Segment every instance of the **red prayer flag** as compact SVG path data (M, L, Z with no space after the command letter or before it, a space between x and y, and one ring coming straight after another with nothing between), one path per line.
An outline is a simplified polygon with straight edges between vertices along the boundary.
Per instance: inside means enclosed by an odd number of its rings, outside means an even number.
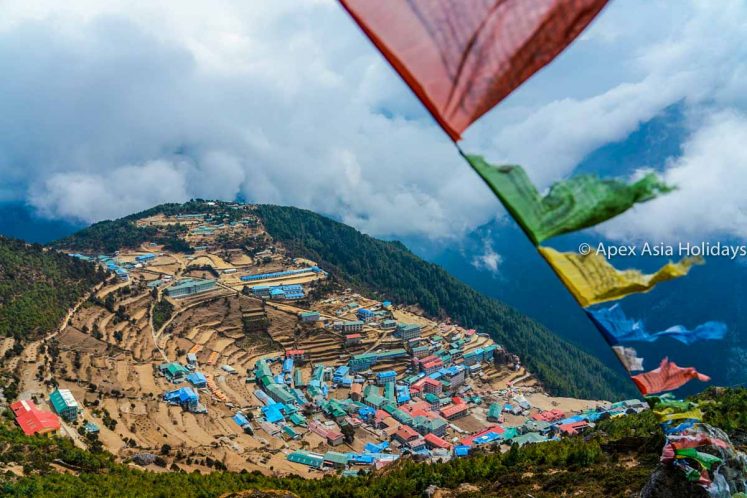
M547 64L577 37L606 4L608 0L339 0L366 34L411 88L450 137L456 141L468 126L488 111L537 71Z
M728 448L728 443L720 439L704 435L689 435L681 437L669 436L669 444L674 450L690 448L696 448L706 446L713 446L721 448Z
M697 379L703 382L707 382L711 380L709 376L699 373L694 367L680 367L666 358L664 358L661 363L659 368L645 373L632 376L633 380L641 392L645 395L674 390L682 386L693 379Z

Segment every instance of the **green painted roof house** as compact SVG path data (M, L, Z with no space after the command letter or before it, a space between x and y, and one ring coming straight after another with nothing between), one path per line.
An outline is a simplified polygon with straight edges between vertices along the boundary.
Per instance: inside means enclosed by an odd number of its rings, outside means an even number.
M73 396L70 390L57 388L50 396L50 401L55 411L64 419L70 421L74 420L78 415L80 411L80 406Z

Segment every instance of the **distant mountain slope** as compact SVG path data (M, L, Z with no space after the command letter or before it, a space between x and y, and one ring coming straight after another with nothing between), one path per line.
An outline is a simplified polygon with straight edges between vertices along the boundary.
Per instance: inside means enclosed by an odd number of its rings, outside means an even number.
M519 355L530 371L534 373L552 394L583 398L617 399L622 396L635 395L631 382L604 365L594 357L558 337L546 328L502 302L487 297L454 278L440 267L422 260L398 242L385 242L363 234L350 227L309 211L288 207L261 205L256 210L271 236L284 244L291 254L310 258L362 290L406 304L418 305L430 316L449 316L462 325L490 333L496 341ZM537 290L537 298L541 300L541 289Z
M104 273L93 265L52 250L45 251L42 246L29 244L22 241L0 237L0 336L13 336L17 338L32 339L42 335L54 329L67 312L88 290L105 277Z

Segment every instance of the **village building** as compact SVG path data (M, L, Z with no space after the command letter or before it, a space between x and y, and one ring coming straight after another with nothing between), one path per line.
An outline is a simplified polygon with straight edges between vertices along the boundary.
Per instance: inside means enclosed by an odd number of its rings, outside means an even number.
M178 362L171 362L167 363L164 363L159 366L159 372L167 378L170 382L174 383L178 383L183 381L190 372L190 371Z
M447 420L452 420L468 415L468 406L463 403L460 404L452 404L443 408L438 411L440 415Z
M305 312L301 312L299 315L300 321L306 323L315 322L319 320L321 315L318 311L307 311Z
M429 449L440 449L449 450L452 445L442 438L432 433L429 433L424 436L424 440Z
M364 308L359 308L356 313L357 318L365 323L370 322L374 320L376 316L374 312L368 309Z
M304 362L306 359L306 354L305 350L301 349L285 349L285 357L292 359L296 362Z
M194 372L187 375L186 380L191 383L194 387L198 388L202 388L206 387L207 383L207 379L206 379L205 375L199 372Z
M331 451L329 451L324 454L323 460L325 465L334 468L345 468L347 465L349 460L347 454Z
M186 278L180 280L175 284L166 289L166 293L169 297L176 298L180 298L205 292L215 289L216 281L212 279L206 279Z
M57 388L50 396L50 401L54 409L60 417L66 420L71 421L76 419L80 411L80 406L69 389L63 389Z
M183 387L176 390L168 392L164 394L164 399L167 403L177 405L189 411L194 412L198 411L199 401L199 396L189 387Z
M394 439L398 441L403 444L405 444L411 441L418 439L420 436L417 431L406 425L402 425L397 431L394 435Z
M420 336L421 332L421 328L420 325L414 324L405 323L401 323L397 325L395 335L404 341L406 341Z
M315 468L319 468L323 467L324 463L324 456L322 455L302 450L298 450L291 453L286 458L291 462L300 464Z
M396 381L396 372L392 370L380 372L376 373L376 381L377 385L382 386L389 384L394 384Z
M269 324L269 319L265 309L264 302L263 304L244 308L242 310L242 321L244 333L248 334L266 331Z
M20 400L11 404L10 407L15 417L16 421L24 433L28 436L36 434L45 434L54 432L60 429L60 422L58 417L54 414L48 411L39 409L32 400Z
M503 405L494 401L489 407L487 414L487 420L493 422L502 422Z
M335 426L331 427L324 424L316 420L314 420L308 423L309 430L325 439L330 446L336 446L343 443L344 436Z
M364 322L359 320L355 321L338 321L334 322L333 327L336 330L342 331L344 333L352 333L361 332L363 329Z

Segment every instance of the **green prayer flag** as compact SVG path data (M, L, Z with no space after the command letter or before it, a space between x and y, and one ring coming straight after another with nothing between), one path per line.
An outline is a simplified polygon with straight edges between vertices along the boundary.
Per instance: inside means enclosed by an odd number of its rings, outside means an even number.
M722 459L716 456L706 453L698 451L694 448L684 448L675 450L676 458L689 458L697 461L705 468L709 470L715 464L721 463Z
M554 236L593 226L621 214L635 204L651 200L659 194L673 191L652 172L630 185L615 179L601 179L593 175L582 175L554 183L546 196L542 197L520 166L494 166L485 161L481 156L469 155L467 159L475 171L484 179L506 208L522 227L531 239L536 244Z

